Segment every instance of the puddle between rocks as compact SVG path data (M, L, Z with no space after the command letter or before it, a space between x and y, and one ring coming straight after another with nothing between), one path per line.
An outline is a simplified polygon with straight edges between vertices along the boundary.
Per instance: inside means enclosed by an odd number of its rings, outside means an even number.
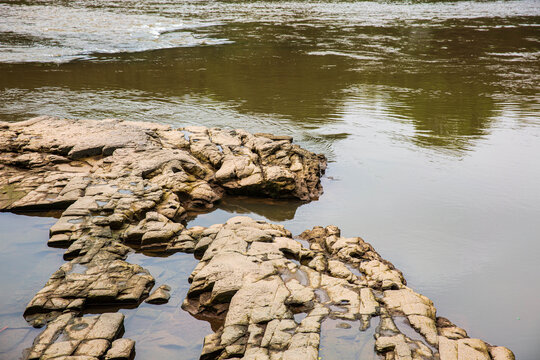
M350 264L345 264L346 267L355 275L360 279L363 278L365 278L365 274L363 273L357 268Z
M303 270L297 269L294 271L292 271L287 268L281 270L281 274L280 275L282 279L285 283L293 279L297 280L300 284L304 286L308 286L309 284L309 279L307 275Z
M157 282L152 291L161 285L165 284L171 287L171 297L168 303L160 305L152 305L143 302L139 307L131 309L119 309L126 317L124 322L125 332L124 336L136 341L136 360L170 359L187 360L198 359L201 353L203 341L205 336L212 333L209 322L197 320L180 307L186 295L190 284L186 281L198 262L191 254L177 253L166 257L150 256L140 253L133 253L128 256L128 262L140 265L150 271Z
M309 241L298 238L300 237L295 237L294 240L295 240L301 244L304 248L309 249L310 249L310 246Z
M320 288L314 290L315 296L316 296L318 301L322 304L326 303L330 301L330 298L327 292L324 290Z
M326 318L321 325L321 334L319 350L319 360L326 360L338 359L343 360L380 360L373 350L375 345L375 340L374 335L380 319L377 317L372 319L371 326L364 331L359 330L361 325L360 321L346 321L339 319Z
M69 223L75 224L82 223L84 219L82 218L73 218L75 219L70 219L66 221Z
M72 273L83 274L86 272L87 268L88 267L80 264L74 264L69 272L66 273Z
M300 324L305 317L306 319L307 313L303 312L300 313L297 313L293 315L294 319L297 324Z

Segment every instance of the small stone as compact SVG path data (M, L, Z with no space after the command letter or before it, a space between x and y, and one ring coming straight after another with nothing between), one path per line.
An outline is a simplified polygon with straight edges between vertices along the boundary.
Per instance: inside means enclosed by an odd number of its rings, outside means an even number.
M123 339L118 339L112 342L111 348L107 352L105 356L105 360L129 360L134 350L135 341L129 339L121 338Z
M167 303L170 298L170 293L169 293L171 289L170 287L166 285L162 285L153 292L145 301L146 302L152 304L162 304Z

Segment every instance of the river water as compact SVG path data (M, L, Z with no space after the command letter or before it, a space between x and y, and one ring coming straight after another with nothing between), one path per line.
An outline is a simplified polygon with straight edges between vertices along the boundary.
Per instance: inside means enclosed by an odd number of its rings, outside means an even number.
M294 234L316 225L337 224L346 236L361 236L404 272L410 286L434 300L438 313L468 330L470 336L511 348L519 360L539 359L540 243L540 1L377 2L183 1L0 1L0 121L17 121L44 114L75 118L119 118L154 121L179 126L196 124L292 135L301 146L326 154L330 161L321 200L307 204L226 198L216 211L195 218L189 225L221 223L234 214L245 214L285 224ZM0 358L9 358L32 339L17 319L16 302L24 306L61 261L61 250L46 249L46 229L55 219L0 214L2 256L0 283L14 296L2 295L0 318L10 329L0 332ZM198 325L177 307L188 286L178 280L186 277L195 263L189 254L160 260L136 254L133 261L155 269L158 280L176 281L176 295L164 309L145 307L127 311L126 334L137 340L138 359L149 359L158 352L169 358L195 359L208 324ZM13 345L18 338L31 339ZM32 268L38 259L40 271Z

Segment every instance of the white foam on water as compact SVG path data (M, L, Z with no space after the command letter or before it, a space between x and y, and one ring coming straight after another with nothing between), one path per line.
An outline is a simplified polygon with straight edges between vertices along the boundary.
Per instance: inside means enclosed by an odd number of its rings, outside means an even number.
M378 60L379 58L375 56L376 57L369 55L362 55L358 54L341 52L337 51L313 51L308 53L310 55L325 56L330 55L347 57L359 60L366 60L371 61Z
M0 62L64 62L82 58L91 58L94 54L107 53L136 52L168 48L223 44L230 43L228 39L218 39L195 33L196 29L220 24L209 22L187 21L150 14L142 14L120 13L99 8L76 8L60 6L12 6L1 3L0 11L3 15L0 24L0 34L9 34L16 40L1 44Z
M488 12L492 18L523 17L540 13L538 4L535 0L483 2L464 1L445 3L380 2L376 1L352 2L320 2L300 1L268 2L264 1L252 2L187 1L159 0L147 3L132 1L83 0L65 5L43 5L39 2L20 4L0 4L0 62L66 62L74 59L89 58L98 53L136 52L168 48L226 44L232 42L227 39L209 37L196 31L202 27L215 26L220 24L258 22L314 27L335 24L341 28L360 26L393 26L397 23L414 23L421 27L423 22L429 21L430 26L452 27L446 20L483 19ZM335 53L339 55L363 59L366 54Z

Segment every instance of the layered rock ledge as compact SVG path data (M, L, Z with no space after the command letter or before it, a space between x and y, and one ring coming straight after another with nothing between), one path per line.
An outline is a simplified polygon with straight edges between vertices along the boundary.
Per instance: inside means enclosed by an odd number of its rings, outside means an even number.
M118 308L138 306L144 300L157 304L168 301L170 286L162 285L152 292L156 281L146 269L125 261L132 248L148 251L193 253L200 261L188 280L191 286L182 307L197 318L211 322L214 333L205 338L201 359L225 359L236 358L267 360L318 359L323 323L337 320L339 325L361 332L376 327L374 352L383 359L514 359L512 351L468 337L465 330L437 315L433 302L406 286L404 275L360 238L343 238L337 226L315 227L296 238L282 226L240 217L208 227L185 228L182 222L188 212L212 207L225 193L281 198L294 198L306 201L317 199L322 191L320 180L326 165L324 156L311 153L293 144L289 137L198 127L175 129L162 125L111 120L71 120L43 117L16 124L0 123L0 210L11 211L62 209L61 217L50 230L49 245L67 248L64 257L66 261L27 305L24 316L33 326L47 326L27 354L30 359L124 359L133 355L134 342L121 338L123 315L109 312L96 316L84 315L89 310L100 312L104 304Z
M180 219L186 210L195 207L208 207L221 198L224 192L278 198L295 198L307 201L317 199L321 192L320 177L327 165L324 156L311 153L292 143L292 138L267 134L251 134L242 130L224 130L215 128L189 127L177 129L153 123L129 122L118 120L72 120L47 117L41 117L18 123L0 123L0 208L14 211L58 207L63 208L81 198L103 195L109 200L124 198L113 193L130 192L133 200L121 206L134 206L132 217L150 206L148 202L142 203L150 192L154 194L148 201L161 202L161 213L172 219ZM118 208L110 203L109 210Z
M49 246L68 247L64 257L68 262L52 275L49 281L27 306L24 316L36 326L66 310L80 311L94 304L132 305L139 303L154 285L154 279L146 270L124 261L129 250L126 244L146 250L161 249L163 242L167 243L167 251L185 251L190 248L189 239L179 236L184 227L180 222L190 210L209 208L227 192L281 198L316 199L322 191L320 177L327 166L324 156L311 153L293 144L291 138L265 134L253 135L242 130L226 130L195 127L176 129L164 125L114 120L75 120L41 117L22 122L0 124L0 210L14 211L59 208L65 210L58 221L50 230Z
M375 351L381 358L401 360L420 359L462 360L477 359L493 360L514 359L512 352L506 348L491 345L479 339L470 339L466 331L443 317L438 317L432 301L408 287L401 272L377 253L372 246L358 237L344 238L336 226L316 227L303 233L296 239L282 226L254 220L248 217L235 217L223 224L191 232L201 260L190 277L191 286L182 307L198 318L210 321L217 332L206 337L201 359L223 359L240 358L254 360L317 360L322 323L334 319L345 321L337 325L354 326L357 332L367 331L375 317L378 323L375 330Z

